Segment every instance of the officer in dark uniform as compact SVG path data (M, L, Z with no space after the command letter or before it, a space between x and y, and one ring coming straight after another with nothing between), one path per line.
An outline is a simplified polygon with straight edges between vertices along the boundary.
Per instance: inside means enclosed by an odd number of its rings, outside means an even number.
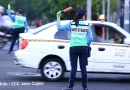
M8 53L9 54L12 52L14 45L16 41L19 37L20 32L21 33L24 33L25 29L28 31L28 26L27 22L26 17L22 16L22 11L23 10L19 9L16 11L16 15L11 15L10 10L9 8L7 11L9 17L12 18L13 22L14 21L12 33L12 38L10 46Z
M91 29L89 24L85 21L84 22L85 18L85 11L82 9L78 9L75 14L74 19L73 21L68 23L68 24L61 26L60 21L60 16L62 15L62 11L57 12L57 21L56 23L58 30L62 30L66 31L69 30L71 31L70 48L69 53L70 57L71 69L70 77L68 87L62 90L73 90L74 84L74 80L76 75L77 67L77 61L79 57L79 61L81 70L82 80L82 84L83 90L88 90L88 81L87 74L86 65L88 65L88 61L87 58L89 57L88 54L88 53L90 49L89 50L89 45L90 45L92 40L93 40Z

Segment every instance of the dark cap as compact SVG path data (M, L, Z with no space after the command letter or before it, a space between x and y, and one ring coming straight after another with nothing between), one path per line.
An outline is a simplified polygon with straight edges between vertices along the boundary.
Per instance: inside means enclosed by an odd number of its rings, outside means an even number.
M20 12L18 13L22 14L22 10L20 9L19 9L15 12Z
M78 14L78 19L81 19L85 14L86 16L86 12L82 9L78 9L76 13Z

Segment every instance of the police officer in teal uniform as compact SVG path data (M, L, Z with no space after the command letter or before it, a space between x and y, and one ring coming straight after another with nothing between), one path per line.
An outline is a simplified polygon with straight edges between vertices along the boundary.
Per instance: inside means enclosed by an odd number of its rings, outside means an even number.
M81 70L82 80L82 84L83 90L88 90L88 84L87 71L86 67L88 64L88 45L89 47L93 39L91 29L89 23L88 23L84 21L85 19L85 11L82 9L78 9L75 14L74 19L73 21L68 23L68 24L61 26L60 22L60 18L62 14L62 11L57 12L57 19L56 23L58 30L63 30L65 31L70 30L71 34L70 44L70 48L69 53L70 57L71 69L69 81L68 86L64 89L62 90L73 90L74 84L74 80L76 76L77 66L77 61L79 57L79 61Z
M28 31L28 26L27 22L26 17L22 16L22 11L23 10L19 9L16 11L16 15L11 15L10 10L9 8L7 11L8 16L14 21L12 33L12 37L10 47L8 53L10 54L12 52L14 45L16 41L19 37L20 32L21 33L24 33L25 29Z

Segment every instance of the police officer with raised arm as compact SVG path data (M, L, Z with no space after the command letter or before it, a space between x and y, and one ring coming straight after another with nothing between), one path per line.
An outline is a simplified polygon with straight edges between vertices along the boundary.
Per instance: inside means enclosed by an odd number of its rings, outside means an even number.
M12 33L12 37L10 47L8 53L9 54L12 52L14 45L16 41L19 37L20 32L21 33L24 33L25 29L28 31L28 26L27 22L26 17L25 18L22 14L22 10L20 9L19 8L16 12L16 15L11 15L10 10L10 4L8 4L8 8L7 13L10 18L14 21Z
M82 80L82 84L83 90L88 90L88 82L86 66L88 65L88 55L89 49L88 47L91 43L93 39L91 29L89 24L85 21L84 22L85 18L85 11L82 9L78 9L75 14L73 21L68 23L68 24L61 26L60 22L60 18L62 14L62 11L57 12L57 19L56 23L58 30L63 30L65 31L70 30L71 34L70 45L69 56L70 54L71 71L68 85L65 89L62 90L73 90L74 84L74 80L76 76L77 66L78 59L79 57L79 61L81 70Z

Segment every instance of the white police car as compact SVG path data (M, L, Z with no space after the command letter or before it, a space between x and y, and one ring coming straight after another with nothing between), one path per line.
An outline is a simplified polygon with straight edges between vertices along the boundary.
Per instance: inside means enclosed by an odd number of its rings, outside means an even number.
M32 32L20 34L20 46L19 50L15 51L14 54L14 58L17 63L22 66L27 67L39 69L41 70L42 77L48 80L52 81L56 81L61 79L66 71L70 71L71 69L69 57L69 50L70 44L69 46L70 32L68 31L58 31L56 26L56 22L52 22L52 23L47 24L35 29ZM115 24L113 23L108 22L92 21L88 21L91 25L91 27L94 39L91 45L92 50L91 51L91 57L89 57L88 61L88 67L87 65L88 72L90 72L99 73L97 72L104 73L130 73L130 34ZM63 25L69 22L71 22L67 20L65 21L61 21L62 26ZM81 71L78 63L78 66L77 71Z

